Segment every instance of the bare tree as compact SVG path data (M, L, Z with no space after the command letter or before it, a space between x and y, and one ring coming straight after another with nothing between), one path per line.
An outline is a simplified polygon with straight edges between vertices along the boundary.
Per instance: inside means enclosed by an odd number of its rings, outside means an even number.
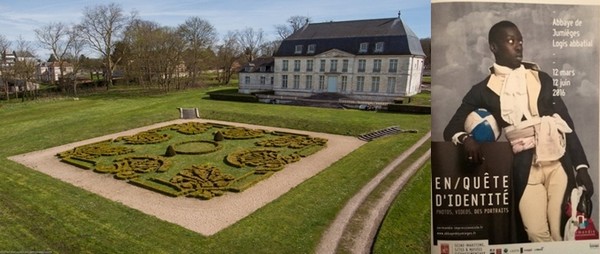
M0 71L0 77L5 94L7 100L9 100L9 92L8 79L10 75L10 63L7 62L6 56L9 52L8 51L10 47L11 43L7 40L5 36L0 34L0 49L2 56L1 54Z
M255 30L251 27L247 27L242 30L237 32L237 36L238 44L242 47L244 51L244 55L246 62L252 62L255 58L259 56L260 52L259 53L260 47L264 42L264 33L262 29Z
M205 53L214 45L217 38L217 33L215 28L207 21L199 17L192 17L187 19L184 23L178 27L178 32L185 42L185 50L184 59L190 80L190 84L196 84L197 82L203 66L202 64L206 59Z
M55 23L51 23L34 30L39 43L45 49L49 50L59 65L60 74L59 81L59 87L63 92L65 89L65 57L74 42L75 37L73 36L76 34L71 32L71 28L63 23L59 22ZM52 83L55 83L55 77L51 78Z
M37 88L32 86L35 79L36 65L37 61L34 52L35 52L29 41L27 41L20 35L16 42L16 61L14 67L13 65L15 83L17 84L18 90L17 92L21 92L21 97L23 101L31 94L35 97L35 95Z
M132 21L126 29L123 44L120 46L128 48L127 53L122 55L125 59L125 66L126 74L129 79L135 79L138 83L144 87L151 88L153 77L155 74L155 61L159 61L160 55L158 59L152 59L155 55L153 54L154 50L154 35L160 26L154 22L136 19Z
M278 49L281 42L282 41L270 41L263 43L260 47L260 51L262 54L262 56L272 56L277 50Z
M74 96L78 96L77 87L78 84L77 75L79 73L82 63L83 58L81 56L82 53L87 44L85 40L79 36L79 32L75 29L71 29L68 36L71 42L65 53L64 58L67 61L72 65L73 69L72 73L69 73L68 83L70 83L72 88L73 94Z
M220 83L225 84L229 84L232 76L233 72L234 65L239 58L242 53L242 48L238 41L237 37L237 33L229 32L223 39L223 44L218 47L216 59L217 59L217 64L219 67L219 74L218 78Z
M278 35L282 41L292 34L300 29L311 21L310 17L295 15L297 16L292 16L287 20L287 24L276 25L275 27Z
M292 29L292 32L296 32L311 21L310 17L304 16L291 16L287 21L289 25Z
M148 56L151 60L153 72L152 78L152 82L158 86L158 88L166 92L169 92L174 84L179 81L179 68L182 63L182 49L184 44L180 37L177 34L175 29L168 27L160 27L153 31L151 36L150 43L153 47Z
M179 89L181 68L183 62L184 42L183 38L178 35L178 30L168 27L161 27L155 22L139 20L134 20L126 29L124 40L120 47L126 48L127 52L123 54L126 61L126 69L129 76L138 80L139 83L146 87L157 85L159 89L168 92L175 83Z
M121 6L115 3L111 3L107 5L97 5L93 7L85 7L82 21L78 28L82 36L89 44L91 48L97 52L104 58L105 64L105 79L107 90L113 83L113 72L120 59L113 59L112 54L115 48L115 44L119 39L129 19L127 15L123 13Z

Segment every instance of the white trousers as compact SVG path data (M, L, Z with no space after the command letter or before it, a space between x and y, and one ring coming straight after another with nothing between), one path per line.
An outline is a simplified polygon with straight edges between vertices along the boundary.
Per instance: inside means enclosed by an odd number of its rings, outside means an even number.
M531 167L527 185L519 204L519 210L521 214L524 225L530 241L535 242L558 241L562 240L560 229L562 202L567 185L567 176L559 160L551 162L546 162L533 164Z

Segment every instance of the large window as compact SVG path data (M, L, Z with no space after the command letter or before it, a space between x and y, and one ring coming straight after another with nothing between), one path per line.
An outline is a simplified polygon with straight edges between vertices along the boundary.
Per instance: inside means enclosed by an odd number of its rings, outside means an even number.
M306 76L305 85L307 90L311 90L312 88L313 77L312 75L308 75Z
M249 76L245 76L244 81L245 84L249 84L250 82L250 77Z
M325 77L324 75L320 75L319 78L319 90L325 90Z
M398 68L398 59L390 59L389 62L389 68L388 72L392 73L396 73Z
M365 77L363 76L357 76L356 91L360 92L364 91L364 85Z
M320 72L325 72L325 70L326 60L322 59L324 60L320 60L320 66L319 68Z
M372 92L376 93L379 92L380 81L380 77L372 77L371 89L371 93Z
M344 93L347 89L348 77L346 76L341 76L341 91L344 91Z
M348 72L349 65L349 61L348 59L344 59L342 65L342 72Z
M300 87L300 75L294 75L293 78L293 88L295 89L299 89Z
M390 94L394 94L396 91L396 77L388 77L387 88L387 93Z
M299 72L300 70L301 61L299 60L294 60L294 70L295 72Z
M260 79L260 84L264 84L262 85L266 84L266 77L265 76L261 76Z
M337 66L338 60L330 60L330 72L337 72Z
M286 75L282 75L282 88L287 88L288 86L288 76Z
M382 71L381 70L382 60L380 59L375 59L373 62L373 71L374 73L378 73Z
M364 59L359 59L358 62L358 72L365 72L366 66L366 60Z
M313 70L313 60L307 60L306 65L306 71L308 72L312 72Z
M282 71L288 71L288 60L282 60Z

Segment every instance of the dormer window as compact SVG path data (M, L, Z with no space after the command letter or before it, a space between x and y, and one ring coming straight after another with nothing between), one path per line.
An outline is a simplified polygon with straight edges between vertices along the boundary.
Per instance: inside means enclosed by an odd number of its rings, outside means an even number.
M260 72L265 72L266 71L266 67L265 66L261 66L260 68Z
M375 52L379 53L383 52L384 48L384 42L377 42L375 45Z
M246 67L245 68L245 72L251 72L252 68L253 67L248 66Z
M309 44L307 50L307 54L314 54L316 49L316 44Z
M366 53L368 50L368 42L362 42L364 43L360 43L359 53Z
M297 45L296 44L294 53L296 54L300 54L302 53L303 45Z

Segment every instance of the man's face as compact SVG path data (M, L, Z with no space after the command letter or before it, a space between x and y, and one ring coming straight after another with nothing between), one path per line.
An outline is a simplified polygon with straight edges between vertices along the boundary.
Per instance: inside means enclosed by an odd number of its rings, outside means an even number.
M498 36L495 37L495 41L490 44L490 48L494 55L496 59L496 63L500 65L508 67L513 69L518 68L521 64L522 60L523 42L522 36L518 28L514 27L509 27L500 29Z

